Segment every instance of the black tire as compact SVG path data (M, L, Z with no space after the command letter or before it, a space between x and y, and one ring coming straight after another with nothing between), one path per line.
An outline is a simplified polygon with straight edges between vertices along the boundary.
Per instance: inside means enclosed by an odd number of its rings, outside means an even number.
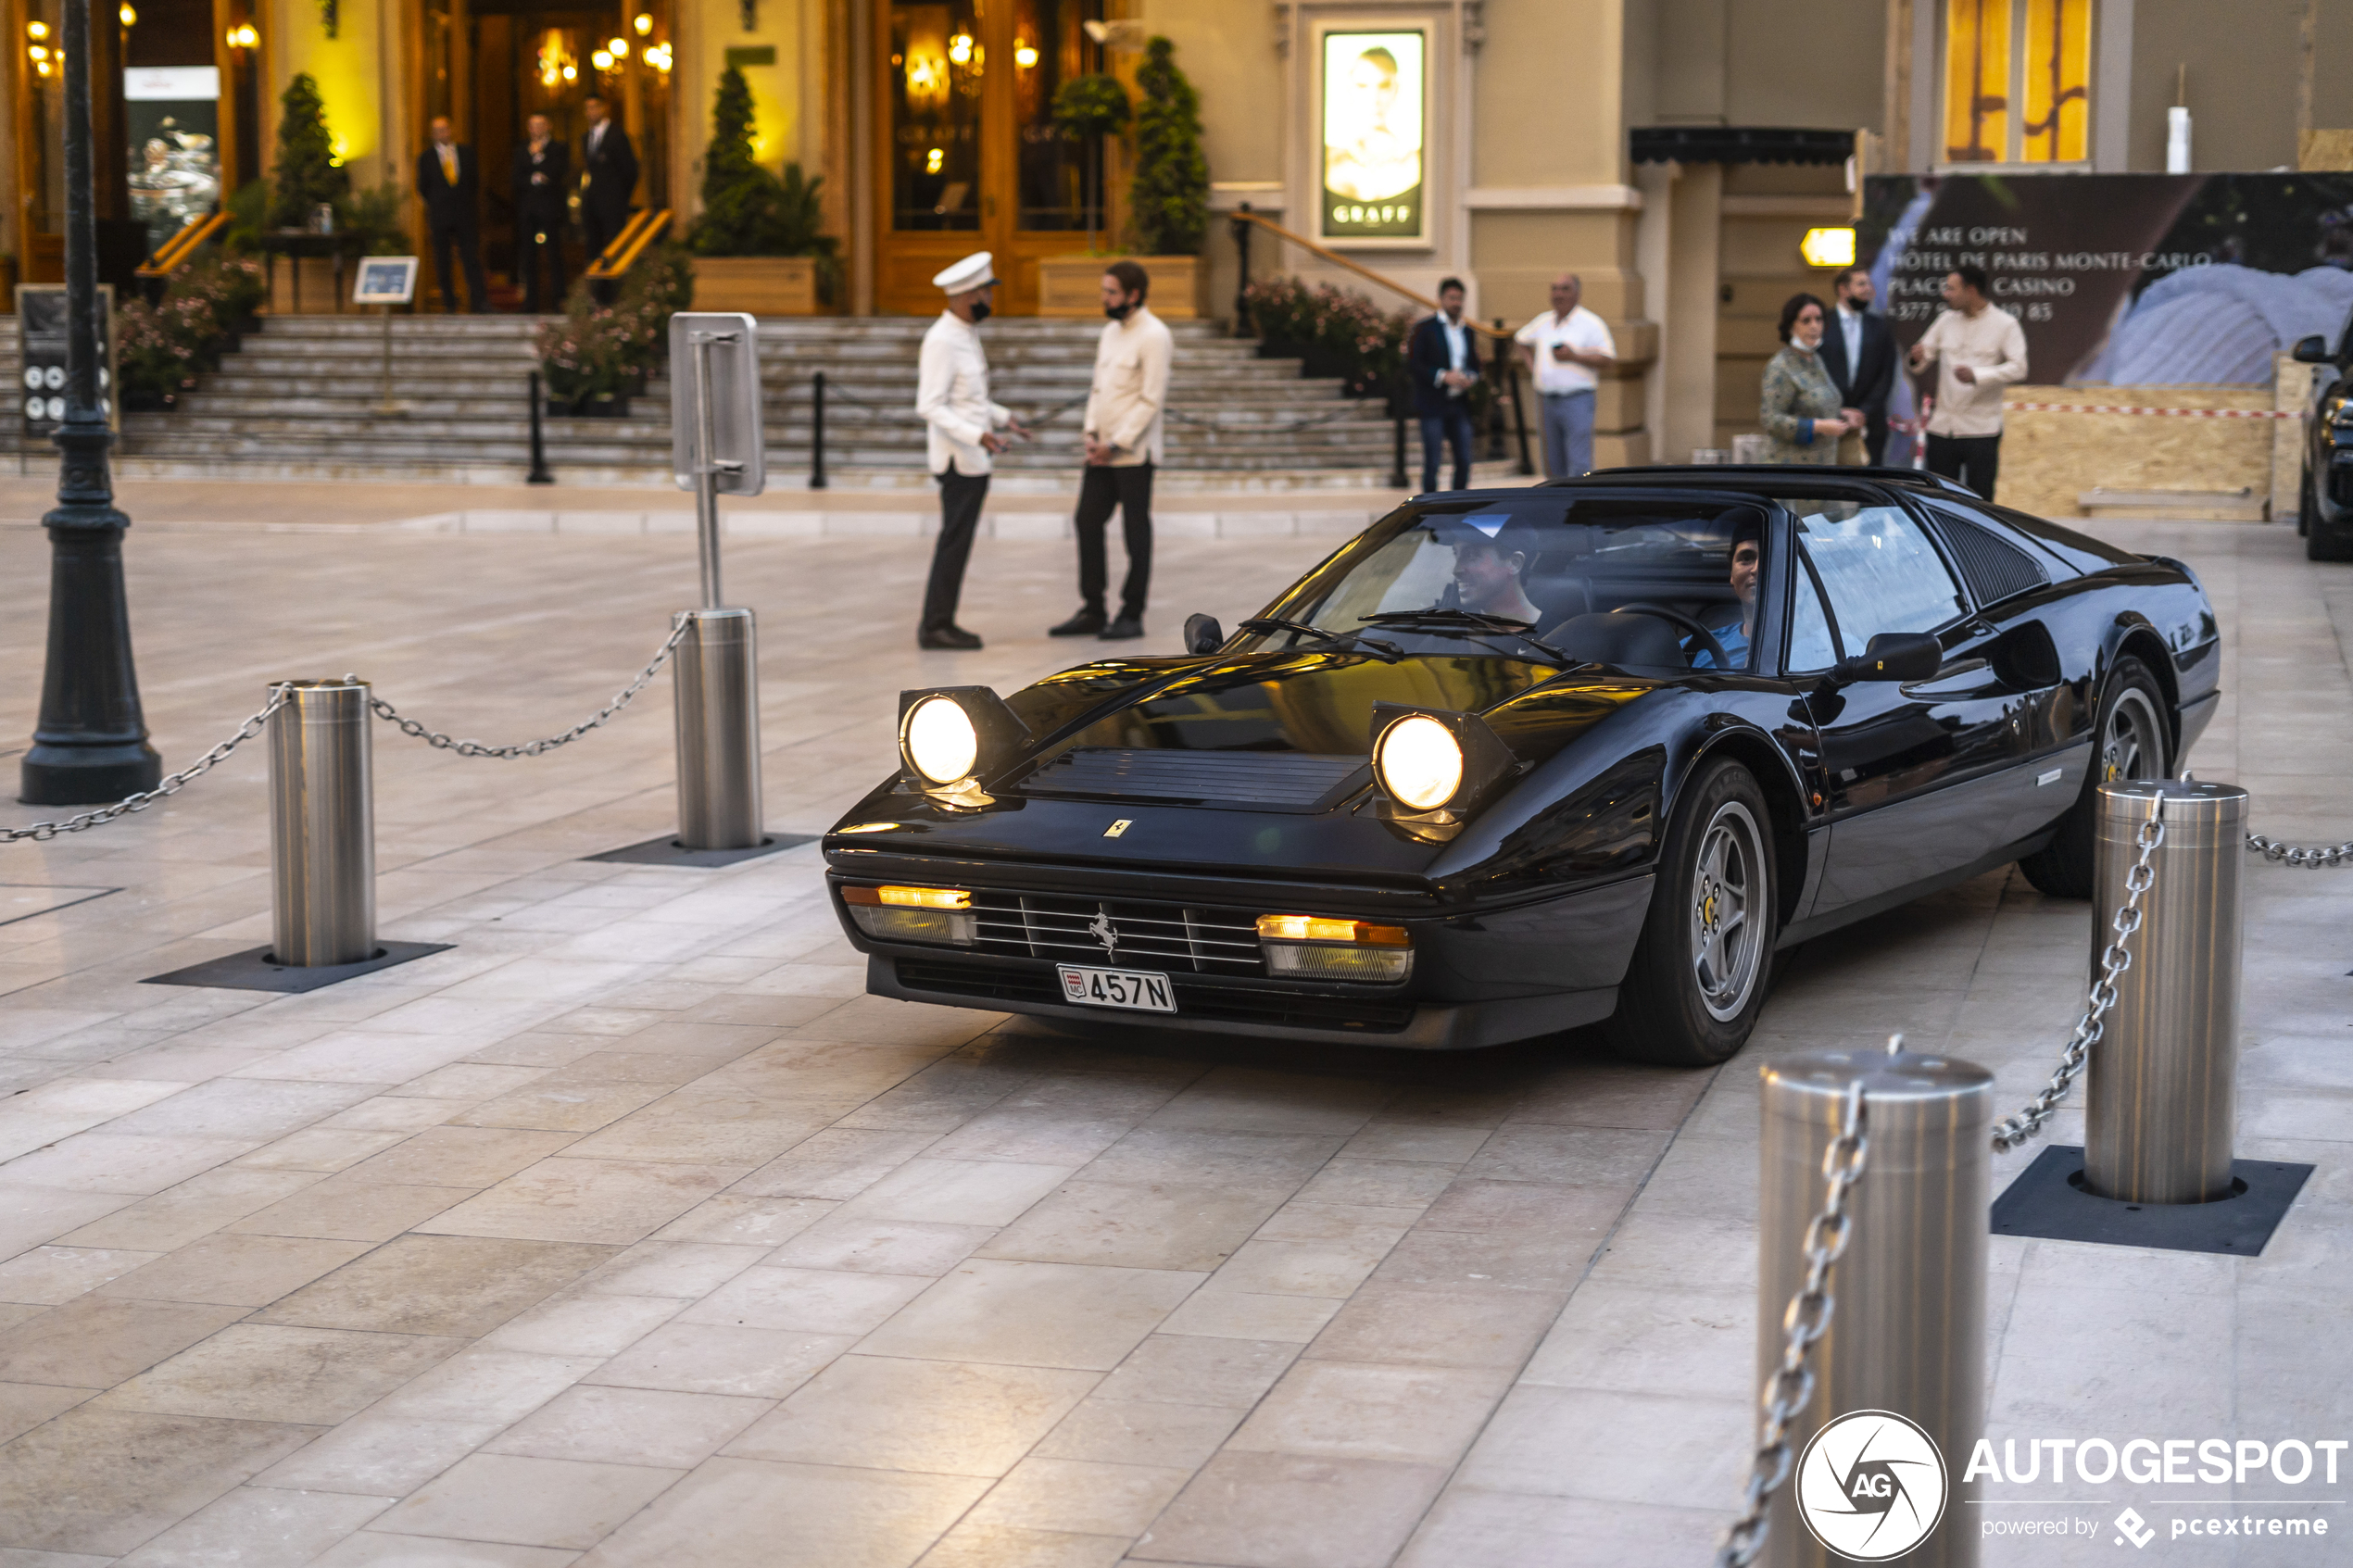
M2315 520L2317 508L2311 470L2308 463L2301 470L2298 499L2297 532L2299 536L2309 538Z
M2316 515L2306 534L2306 551L2308 559L2315 561L2341 561L2353 559L2353 523L2332 526Z
M2137 657L2120 658L2103 694L2094 732L2094 758L2077 801L2070 808L2049 845L2018 862L2030 882L2044 894L2056 897L2089 898L2093 892L2095 819L2098 784L2123 779L2158 779L2171 776L2171 734L2162 691L2147 668Z
M1737 761L1719 759L1703 764L1684 788L1663 847L1648 914L1619 994L1617 1011L1604 1028L1611 1050L1625 1060L1663 1066L1701 1067L1722 1063L1745 1045L1769 988L1779 922L1773 823L1763 792L1749 771Z

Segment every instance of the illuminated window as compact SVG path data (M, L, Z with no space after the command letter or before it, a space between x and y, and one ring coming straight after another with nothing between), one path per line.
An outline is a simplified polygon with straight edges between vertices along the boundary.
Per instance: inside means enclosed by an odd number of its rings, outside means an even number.
M2089 91L2093 0L1946 0L1944 161L2028 164L2081 163L2089 157Z

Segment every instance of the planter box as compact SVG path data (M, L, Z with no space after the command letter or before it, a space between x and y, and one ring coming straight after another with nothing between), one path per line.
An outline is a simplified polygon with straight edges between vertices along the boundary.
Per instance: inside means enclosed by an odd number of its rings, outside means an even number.
M761 316L813 316L819 312L816 257L720 257L698 256L690 258L695 279L692 308L698 311L740 311Z
M545 411L547 416L617 419L628 418L630 399L627 395L598 395L575 403L572 400L550 398L546 400Z
M277 256L272 272L273 286L267 308L275 315L339 313L343 293L351 286L348 272L339 282L333 257ZM430 281L421 273L418 290L419 310L438 309L438 292L432 292L433 306L424 303L431 289ZM297 272L300 287L295 286Z
M1038 316L1052 318L1101 318L1101 279L1107 267L1123 257L1079 255L1040 258ZM1147 304L1155 314L1167 320L1202 319L1201 293L1208 270L1198 256L1124 257L1140 264L1151 278Z

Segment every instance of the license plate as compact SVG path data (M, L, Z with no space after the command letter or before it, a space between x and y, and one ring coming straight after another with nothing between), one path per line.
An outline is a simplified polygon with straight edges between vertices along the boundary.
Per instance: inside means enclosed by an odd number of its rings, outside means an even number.
M1172 1013L1176 1010L1169 978L1165 973L1063 965L1057 966L1065 999L1073 1004Z

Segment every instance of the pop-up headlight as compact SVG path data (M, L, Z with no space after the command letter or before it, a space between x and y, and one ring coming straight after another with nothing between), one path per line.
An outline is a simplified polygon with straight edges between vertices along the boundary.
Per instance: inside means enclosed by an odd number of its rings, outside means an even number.
M1470 809L1513 771L1515 761L1509 750L1478 715L1377 703L1373 709L1372 765L1376 782L1396 806L1410 813Z
M993 690L984 685L901 692L899 729L900 752L909 782L925 790L977 789L978 783L1013 762L1032 739L1027 728Z

